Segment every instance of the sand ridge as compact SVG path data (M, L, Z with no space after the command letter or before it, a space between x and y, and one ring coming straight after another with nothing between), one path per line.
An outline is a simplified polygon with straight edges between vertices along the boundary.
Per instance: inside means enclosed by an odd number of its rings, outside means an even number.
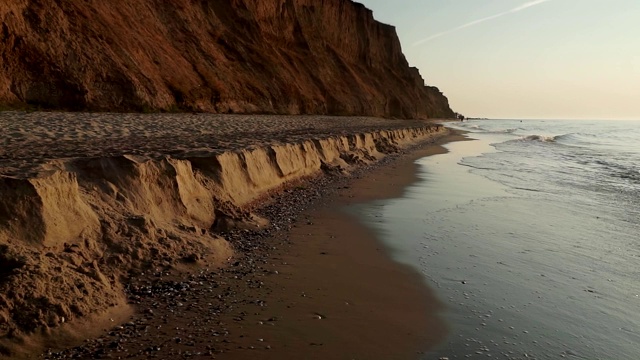
M167 155L179 158L231 151L261 146L300 142L308 139L394 129L422 127L430 123L420 120L398 120L367 117L344 117L313 115L290 116L260 115L183 114L163 113L150 114L128 113L76 113L54 112L0 112L0 174L19 177L34 173L42 164L60 159L117 156L126 154L155 158Z
M154 266L170 268L186 263L199 263L209 266L219 266L235 256L237 250L221 233L236 228L259 228L268 226L264 220L251 213L252 204L270 192L320 172L343 172L354 166L373 162L409 144L433 138L447 132L443 127L419 121L409 122L367 118L183 115L167 114L139 115L127 114L3 113L1 118L8 131L3 133L0 184L0 263L4 266L0 278L0 342L12 341L39 329L54 328L75 319L123 304L123 279Z
M273 221L271 228L251 232L233 231L225 235L236 247L243 250L243 257L225 269L203 269L185 274L159 270L135 279L129 288L129 298L140 311L121 326L107 327L108 331L85 341L82 345L60 351L48 351L43 357L49 359L90 358L178 358L201 359L215 358L244 359L413 359L442 341L448 330L439 315L442 305L416 271L393 261L375 236L352 217L337 210L346 205L401 195L406 186L417 180L415 159L447 151L438 144L460 139L454 136L445 136L432 143L423 143L387 157L374 164L356 169L348 176L321 175L277 194L259 213Z

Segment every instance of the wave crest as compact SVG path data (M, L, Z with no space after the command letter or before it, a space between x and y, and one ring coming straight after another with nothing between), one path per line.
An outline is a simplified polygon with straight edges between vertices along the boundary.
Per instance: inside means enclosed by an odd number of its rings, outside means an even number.
M535 135L529 135L527 136L522 136L520 140L525 141L529 141L548 142L555 142L558 138L562 136L563 135L555 136Z

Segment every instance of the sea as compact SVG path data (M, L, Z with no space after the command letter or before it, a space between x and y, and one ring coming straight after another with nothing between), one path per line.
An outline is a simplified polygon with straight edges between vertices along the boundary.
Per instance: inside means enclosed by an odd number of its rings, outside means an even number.
M464 131L469 140L446 144L449 153L418 159L420 180L406 189L402 197L360 205L358 209L367 225L375 229L395 260L415 267L445 306L441 315L449 327L448 338L439 347L421 356L425 359L640 359L640 121L496 120L472 120L444 125Z

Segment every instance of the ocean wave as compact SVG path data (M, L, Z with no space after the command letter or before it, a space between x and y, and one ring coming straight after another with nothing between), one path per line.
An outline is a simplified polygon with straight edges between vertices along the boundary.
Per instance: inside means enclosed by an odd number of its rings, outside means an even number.
M570 133L566 134L555 136L555 140L559 141L570 142L585 143L585 144L589 143L589 144L593 142L598 136L594 134L582 133Z
M499 134L509 134L514 133L519 130L523 130L520 128L508 128L506 129L499 129L488 131L487 131L488 133Z
M640 170L635 164L631 163L625 163L623 159L617 159L598 159L592 162L602 168L601 174L604 176L608 175L616 178L634 181L640 181Z
M547 142L556 142L557 139L563 135L555 136L535 135L527 135L529 136L524 136L519 139L521 141L528 141Z
M463 123L461 124L455 124L459 127L469 131L476 132L480 132L490 134L511 134L524 129L515 127L513 128L492 128L492 126L483 126L484 124Z
M568 133L566 134L556 135L552 136L548 135L541 135L537 134L522 136L517 140L524 141L532 141L554 143L562 143L567 145L571 145L590 144L594 142L591 138L597 137L596 135L577 133Z
M479 131L485 130L484 128L477 124L468 123L458 123L452 124L460 128L462 128L472 130L481 130Z

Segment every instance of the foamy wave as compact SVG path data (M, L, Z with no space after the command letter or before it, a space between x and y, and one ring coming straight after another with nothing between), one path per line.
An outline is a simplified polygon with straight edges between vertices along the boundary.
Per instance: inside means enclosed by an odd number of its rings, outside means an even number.
M465 123L467 124L460 124L460 127L474 131L481 131L490 134L508 134L513 133L521 129L517 128L495 129L488 128L477 124Z
M534 135L529 135L521 138L520 140L527 141L551 142L555 142L556 140L559 136L554 136Z

